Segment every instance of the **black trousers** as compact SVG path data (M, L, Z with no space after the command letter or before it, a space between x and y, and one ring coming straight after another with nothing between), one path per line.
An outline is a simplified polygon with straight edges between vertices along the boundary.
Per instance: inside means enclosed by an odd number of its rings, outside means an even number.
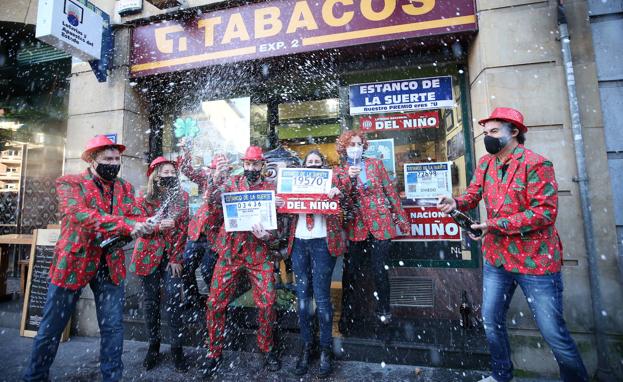
M343 324L349 325L355 319L366 315L367 307L373 307L376 300L376 316L388 315L390 311L390 288L387 265L391 240L378 240L370 235L366 240L357 242L349 241L349 248L344 257L344 262L342 284L342 313L341 320ZM374 288L367 287L371 278L374 283Z

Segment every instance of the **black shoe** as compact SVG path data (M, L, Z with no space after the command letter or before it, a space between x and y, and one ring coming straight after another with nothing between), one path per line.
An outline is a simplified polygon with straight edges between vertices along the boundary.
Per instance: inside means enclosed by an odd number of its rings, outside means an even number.
M159 355L160 343L154 343L149 345L148 351L146 356L143 362L143 366L144 366L146 370L150 370L157 366L159 362Z
M188 371L189 367L187 363L183 352L183 348L181 347L174 347L176 348L171 348L171 351L173 358L175 370L179 372L184 372Z
M264 361L264 365L267 370L273 372L279 371L281 367L281 363L275 352L271 351L265 355Z
M301 376L307 373L311 359L312 345L308 343L304 344L298 357L296 362L296 366L294 370L293 369L293 374L297 376Z
M221 357L216 358L212 358L204 357L202 363L199 368L199 370L202 374L202 378L205 380L211 379L216 373L221 363L222 359Z
M332 373L333 369L333 352L331 347L322 347L320 355L320 361L319 365L318 378L326 378Z

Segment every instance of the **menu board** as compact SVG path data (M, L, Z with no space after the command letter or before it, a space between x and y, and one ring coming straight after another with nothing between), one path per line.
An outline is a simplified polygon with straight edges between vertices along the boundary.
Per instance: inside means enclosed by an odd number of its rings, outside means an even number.
M33 231L33 243L30 256L28 274L26 284L24 301L20 331L20 335L28 337L34 337L38 331L43 315L43 311L46 301L49 284L49 269L53 259L55 246L60 234L60 229L41 229ZM70 323L68 322L67 326L63 333L61 340L66 341L69 334Z

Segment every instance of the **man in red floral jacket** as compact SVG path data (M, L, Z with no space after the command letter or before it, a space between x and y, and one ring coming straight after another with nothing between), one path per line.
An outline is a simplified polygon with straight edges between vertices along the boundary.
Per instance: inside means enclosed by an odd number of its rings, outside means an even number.
M484 144L489 154L481 158L472 181L464 193L459 198L440 197L439 208L446 214L454 209L467 210L475 208L480 200L484 200L487 212L487 220L471 227L482 230L483 250L485 261L483 268L483 321L492 359L492 376L484 380L506 382L513 379L509 340L506 328L506 315L517 284L521 287L542 335L550 346L559 365L562 381L588 381L587 373L576 346L566 327L562 311L562 245L555 224L558 206L556 181L552 162L523 146L527 129L523 122L523 116L519 111L509 108L496 108L489 117L480 121L484 128Z
M49 379L49 369L54 360L62 333L74 310L83 288L89 284L94 294L101 339L100 366L104 381L118 381L122 378L123 364L121 359L123 343L123 328L122 324L124 293L124 279L126 274L124 252L120 249L105 252L100 246L103 240L115 236L137 237L150 233L154 228L141 217L141 211L135 204L133 185L116 176L120 169L121 154L125 149L124 145L116 144L104 136L96 136L89 141L81 159L89 163L89 168L78 175L66 175L57 179L56 184L61 220L61 233L55 249L55 253L49 273L51 279L42 320L33 347L30 363L24 376L25 381L40 381Z
M246 274L252 286L254 301L258 309L258 327L257 337L258 345L264 356L265 367L270 371L278 371L281 366L273 347L273 326L276 316L274 305L276 301L274 266L269 250L269 242L276 240L276 232L267 231L260 225L255 225L252 232L227 232L223 225L213 248L219 255L212 278L212 282L207 304L207 323L209 340L207 357L200 368L205 377L212 377L220 365L225 336L225 324L227 307L235 291L238 279L242 274ZM214 181L208 189L208 197L211 203L220 203L221 193L228 192L274 190L276 185L263 179L262 172L265 165L265 160L261 147L250 146L242 159L245 174L226 177L228 165L225 158L219 158Z

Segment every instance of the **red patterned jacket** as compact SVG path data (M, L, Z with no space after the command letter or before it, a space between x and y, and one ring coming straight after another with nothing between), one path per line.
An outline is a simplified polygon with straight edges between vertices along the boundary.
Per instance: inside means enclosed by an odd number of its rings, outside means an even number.
M61 217L61 233L55 248L55 254L49 272L52 284L68 289L77 290L87 285L94 276L100 264L102 250L99 246L102 240L115 236L129 236L135 223L146 221L135 202L134 189L131 184L118 177L114 183L104 181L100 178L95 176L88 169L78 175L66 175L57 179L56 187ZM126 273L124 252L120 249L105 256L112 281L118 285L124 280Z
M361 241L366 240L370 232L377 240L384 240L391 239L397 236L395 224L399 224L402 232L410 232L407 215L402 207L399 196L390 180L382 162L378 159L366 158L364 162L366 167L366 176L367 180L364 185L358 177L356 187L348 175L348 164L344 164L335 169L339 188L347 194L354 205L354 219L348 222L346 230L350 241Z
M335 257L343 255L346 249L345 238L343 234L343 214L338 215L327 215L326 227L327 229L327 246L330 254ZM287 254L290 256L292 252L299 215L297 214L292 214L291 217L290 230L288 240ZM336 188L339 183L338 178L334 171L332 183Z
M508 271L517 273L539 275L559 272L562 264L562 244L554 224L557 216L557 184L552 162L541 156L519 145L506 162L508 166L504 176L502 169L503 164L492 155L487 154L480 159L475 175L464 193L456 199L459 210L468 210L476 207L482 198L485 202L489 232L484 238L483 253L486 261L495 266L503 266Z
M188 195L184 190L181 193L182 198L169 209L168 216L175 216L175 227L169 230L161 231L158 230L152 234L139 238L136 240L131 262L129 267L130 271L135 273L140 276L146 276L154 272L160 264L164 255L171 264L180 264L182 261L182 255L185 247L187 236L187 227L189 218L188 205ZM137 198L137 203L141 208L145 216L154 216L160 207L162 202L150 203L143 197Z
M220 258L230 260L234 259L239 260L243 260L250 264L259 264L264 263L269 255L269 243L277 237L274 233L271 234L272 238L269 240L262 240L258 239L250 232L226 232L223 224L214 245L214 249L218 254ZM221 194L229 192L254 191L265 190L275 190L275 184L264 180L258 184L251 186L243 175L237 175L227 178L221 185L213 184L208 187L208 202L221 204Z
M218 235L223 222L223 216L220 203L208 203L206 194L203 203L193 216L188 225L188 240L192 241L196 241L200 238L201 234L205 235L207 240L213 245ZM183 156L178 157L178 166L183 174L189 178L193 182L197 184L200 193L207 192L211 182L211 175L206 171L198 170L193 168L191 164L191 155L188 150L184 150Z

